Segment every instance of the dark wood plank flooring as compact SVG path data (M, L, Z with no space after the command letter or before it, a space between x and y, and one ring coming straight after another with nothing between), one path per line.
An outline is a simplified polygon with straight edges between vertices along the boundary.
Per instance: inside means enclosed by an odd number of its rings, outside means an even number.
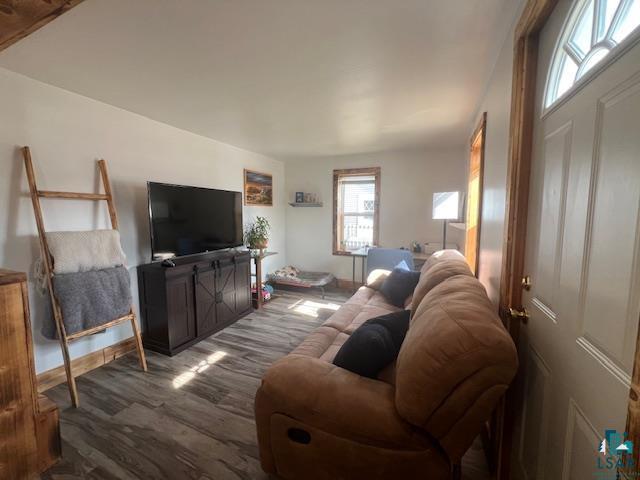
M63 460L43 475L43 479L67 480L78 479L187 479L212 480L269 478L260 470L253 412L254 395L263 373L272 362L288 353L348 298L348 293L331 291L323 301L317 296L281 290L261 312L255 312L215 335L172 358L147 351L148 373L140 372L135 354L128 355L77 378L81 404L77 410L70 406L66 385L59 385L46 393L60 406L63 447ZM481 450L476 442L465 458L462 478L480 480L488 478Z

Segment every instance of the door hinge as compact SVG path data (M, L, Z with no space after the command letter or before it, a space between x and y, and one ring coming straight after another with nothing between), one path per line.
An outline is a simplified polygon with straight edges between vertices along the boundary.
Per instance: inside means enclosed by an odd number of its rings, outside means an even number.
M515 320L520 320L523 324L527 324L528 320L529 320L530 316L528 312L525 308L519 309L515 309L511 307L510 306L509 311L510 317Z

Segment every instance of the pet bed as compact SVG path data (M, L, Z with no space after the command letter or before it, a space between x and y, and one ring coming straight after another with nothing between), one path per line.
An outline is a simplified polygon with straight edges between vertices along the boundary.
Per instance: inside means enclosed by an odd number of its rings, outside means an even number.
M288 266L267 275L267 281L271 284L276 286L295 287L310 289L315 288L321 290L323 300L325 296L325 287L335 282L335 278L333 274L325 272L303 271L291 266Z

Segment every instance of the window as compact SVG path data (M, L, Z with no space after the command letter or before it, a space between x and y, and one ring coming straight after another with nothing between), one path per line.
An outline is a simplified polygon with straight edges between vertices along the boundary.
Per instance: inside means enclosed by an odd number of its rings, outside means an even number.
M334 170L333 175L334 213L333 254L347 255L351 252L367 246L372 246L378 244L378 226L380 179L380 167L340 170Z
M637 33L640 22L640 0L578 0L567 21L554 54L545 96L545 107L549 107L564 95L591 70L633 33Z

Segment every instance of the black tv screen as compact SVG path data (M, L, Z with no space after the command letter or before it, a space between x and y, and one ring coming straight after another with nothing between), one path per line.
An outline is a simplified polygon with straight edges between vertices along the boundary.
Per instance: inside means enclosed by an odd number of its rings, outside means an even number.
M148 197L153 260L157 259L194 254L238 246L243 244L242 194L239 192L148 182Z

